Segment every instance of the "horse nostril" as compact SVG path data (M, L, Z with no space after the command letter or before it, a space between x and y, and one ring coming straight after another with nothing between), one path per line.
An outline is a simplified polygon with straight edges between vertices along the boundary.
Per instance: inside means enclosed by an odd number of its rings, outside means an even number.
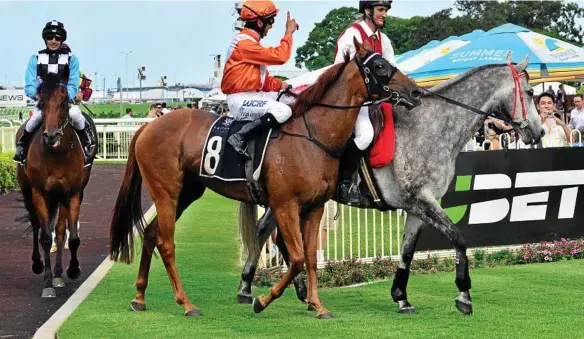
M415 100L419 100L421 98L422 94L423 93L419 90L413 90L412 92L411 90L410 97Z
M545 136L545 132L546 131L542 130L540 132L540 137L544 138L543 137Z

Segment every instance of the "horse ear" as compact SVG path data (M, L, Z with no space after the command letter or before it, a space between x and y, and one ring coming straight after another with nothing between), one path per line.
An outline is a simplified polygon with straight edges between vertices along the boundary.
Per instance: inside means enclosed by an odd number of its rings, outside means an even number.
M518 73L522 73L527 68L529 60L529 54L527 54L525 58L517 65L516 69Z
M506 62L508 65L512 64L512 55L511 51L508 51L507 54L506 58Z
M356 51L356 53L362 56L366 54L366 51L363 45L354 37L353 40Z

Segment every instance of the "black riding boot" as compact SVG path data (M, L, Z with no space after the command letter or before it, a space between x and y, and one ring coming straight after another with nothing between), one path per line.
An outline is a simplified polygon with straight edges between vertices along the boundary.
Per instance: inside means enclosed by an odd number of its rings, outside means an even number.
M16 153L13 159L13 160L18 162L20 163L24 162L27 156L29 143L32 137L34 132L32 133L27 132L26 129L25 129L19 140L16 145Z
M360 195L358 189L355 188L351 189L354 182L354 175L357 171L360 163L360 159L364 156L365 152L360 150L353 141L350 141L340 160L339 176L339 197L340 201L347 202L348 205L358 205L360 202Z
M94 144L94 140L93 135L90 124L86 121L85 127L81 130L76 130L77 134L78 133L83 150L84 154L84 160L85 166L91 162L91 151Z
M230 136L227 143L231 144L235 151L243 155L249 159L251 158L246 150L247 145L247 141L258 135L263 132L267 131L271 128L279 126L279 123L271 113L266 113L260 118L248 123L244 125L240 131Z

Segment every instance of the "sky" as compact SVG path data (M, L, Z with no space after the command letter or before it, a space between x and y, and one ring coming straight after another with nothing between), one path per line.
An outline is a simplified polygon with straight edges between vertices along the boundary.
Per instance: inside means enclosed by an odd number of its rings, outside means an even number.
M82 71L93 76L97 73L97 89L102 89L104 76L108 87L114 87L116 77L126 78L126 53L127 63L128 85L137 86L137 67L145 65L147 78L142 86L154 85L162 75L167 75L167 84L184 83L207 83L212 75L213 54L225 54L234 32L233 26L237 18L234 1L48 1L35 2L19 0L0 2L0 13L5 14L0 21L0 30L3 34L2 52L0 56L0 84L11 86L23 86L27 61L31 55L45 47L40 34L46 22L54 19L63 22L68 32L67 42L75 55L79 58ZM267 38L261 40L264 46L277 45L285 30L286 10L296 19L300 26L294 37L294 50L303 45L315 23L322 21L330 10L344 6L357 6L358 1L275 1L281 12ZM452 6L454 1L395 1L390 15L407 18L416 15L427 15ZM276 70L294 70L295 51L287 64L272 69Z

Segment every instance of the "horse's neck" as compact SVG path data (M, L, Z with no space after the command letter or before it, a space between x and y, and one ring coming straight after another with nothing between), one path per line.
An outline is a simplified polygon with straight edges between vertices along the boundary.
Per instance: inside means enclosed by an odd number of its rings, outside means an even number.
M414 133L416 139L422 137L436 146L449 151L455 157L474 135L487 118L466 109L446 102L439 98L433 97L422 98L423 104L412 112L412 119L407 119L411 123L400 124L399 118L395 125L397 130L401 125L407 129L398 132L398 138L400 133L412 134L408 129L417 130L420 134ZM493 83L492 77L487 74L494 70L485 70L478 72L459 82L442 90L436 92L452 99L487 112L491 110L491 98L500 85ZM402 113L408 115L407 111Z
M306 112L306 119L312 136L317 140L333 151L342 149L346 144L354 128L360 108L340 109L333 109L320 106L314 106ZM318 102L341 106L353 106L363 104L363 100L358 99L359 96L348 91L354 81L362 81L359 74L359 78L353 77L349 78L343 77L336 82ZM297 131L307 131L302 118L298 118L294 123L294 129Z

